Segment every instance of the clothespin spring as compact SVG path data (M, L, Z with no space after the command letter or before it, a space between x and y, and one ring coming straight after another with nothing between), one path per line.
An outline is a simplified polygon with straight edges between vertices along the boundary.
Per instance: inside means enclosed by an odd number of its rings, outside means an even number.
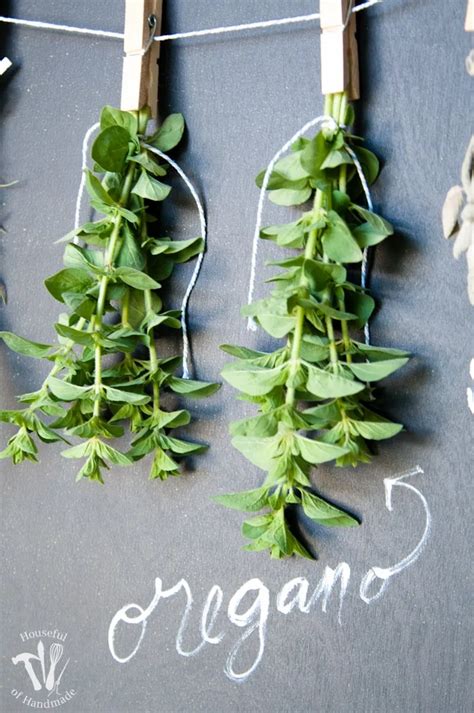
M150 30L149 37L146 44L143 48L126 52L124 56L126 57L133 56L145 56L150 49L154 40L157 28L157 19L155 14L151 14L147 19Z

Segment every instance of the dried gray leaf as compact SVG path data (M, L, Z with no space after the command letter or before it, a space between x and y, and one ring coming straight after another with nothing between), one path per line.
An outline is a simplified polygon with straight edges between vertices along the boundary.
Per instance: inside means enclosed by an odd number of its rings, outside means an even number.
M474 243L472 242L467 252L468 274L468 291L469 299L472 305L474 305Z
M465 62L467 71L470 76L474 76L474 49L472 49L466 58Z
M471 224L467 223L463 223L460 229L453 246L453 254L456 259L458 259L462 253L466 252L469 248L472 242L473 228Z
M472 136L462 164L461 177L465 193L467 194L468 200L474 200L474 136Z
M444 237L447 238L451 237L457 227L464 198L463 188L457 184L448 191L442 210L442 221Z

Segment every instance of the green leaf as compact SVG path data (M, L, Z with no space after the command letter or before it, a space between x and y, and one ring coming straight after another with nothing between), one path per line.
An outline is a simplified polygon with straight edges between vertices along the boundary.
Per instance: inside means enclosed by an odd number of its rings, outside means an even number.
M382 236L381 239L393 234L393 228L391 224L383 218L375 213L355 204L351 204L351 210L355 212L365 220L366 222L357 228L354 232L363 228L365 232L371 231L375 235Z
M149 143L163 152L167 152L176 146L180 141L183 135L185 126L183 114L176 113L168 116L163 122L158 130L150 140L149 138Z
M325 264L316 260L305 258L303 264L303 274L306 279L307 280L311 290L318 292L323 290L327 285L331 277L330 273L325 268Z
M141 326L149 332L150 330L163 324L172 328L180 329L181 325L180 318L180 311L178 310L158 314L152 313L147 314Z
M138 225L139 221L138 216L134 212L127 209L119 205L115 206L115 212L119 214L123 217L128 221L135 225Z
M369 185L373 183L377 177L380 169L379 161L375 154L367 149L360 147L354 147L354 151L359 159L363 172Z
M186 262L204 250L204 240L200 237L179 241L165 239L153 240L150 250L151 254L155 255L164 254L173 256L174 263L182 263Z
M154 415L154 421L158 428L167 428L171 429L190 424L191 417L189 411L185 410L178 410L170 412L159 411L158 415Z
M288 224L269 226L260 230L260 237L263 239L267 239L272 240L281 247L292 248L302 248L304 245L304 229L301 221L297 221Z
M373 362L359 363L352 363L348 365L351 370L355 375L359 379L366 382L378 381L388 376L406 364L410 358L406 357Z
M270 411L272 412L262 413L252 418L243 419L230 423L229 430L232 436L261 436L265 437L274 435L278 431L279 417L282 415L277 411Z
M147 274L131 267L122 266L115 269L114 276L124 283L136 289L141 290L156 289L160 288L160 284L157 282Z
M225 380L236 388L245 393L255 396L266 394L278 385L282 385L286 380L288 371L286 365L283 365L270 369L263 368L240 362L225 365L221 373Z
M346 291L345 298L345 305L348 310L356 315L357 315L357 326L363 327L369 319L375 308L375 301L370 295L363 293Z
M295 316L287 316L269 313L270 312L259 312L256 317L261 326L267 333L276 338L281 338L287 335L295 326Z
M188 397L195 398L201 398L213 394L220 388L220 384L193 380L191 379L187 379L171 376L166 382L167 386L176 393L187 395Z
M117 266L126 267L130 267L140 271L145 267L145 258L132 231L126 223L123 229L123 235L122 244L116 262Z
M322 240L323 247L326 254L329 258L337 262L346 263L360 262L362 259L362 252L344 220L334 211L328 211L328 223L323 233Z
M322 165L331 150L331 146L326 140L322 132L319 132L306 146L303 151L301 157L301 164L314 179L318 179L323 178Z
M321 165L321 169L326 169L335 168L340 166L344 164L349 164L353 163L353 160L345 149L332 149L327 156Z
M340 409L336 400L327 404L324 404L319 406L306 409L303 411L304 417L315 429L324 428L340 421L341 418Z
M73 244L68 244L65 249L63 259L64 264L66 268L75 268L91 270L97 273L102 271L104 264L104 256L102 251L89 249Z
M308 379L306 385L307 389L313 394L321 398L339 398L358 393L365 388L364 384L336 374L331 373L313 365L305 363L308 373Z
M113 199L105 189L95 175L87 169L85 170L86 180L86 187L88 192L92 199L97 199L101 203L105 204L105 206L114 206L115 204Z
M353 345L357 346L357 350L366 356L371 361L386 360L384 359L390 358L409 357L410 353L403 350L392 348L384 348L359 342L353 340Z
M153 201L163 201L169 194L171 190L171 187L150 176L145 170L142 170L140 177L133 188L132 193Z
M272 464L272 461L279 451L279 439L274 437L268 438L249 437L237 436L232 439L232 445L238 450L251 462L258 467L264 470L269 470Z
M252 490L244 490L239 493L229 493L225 495L215 495L212 499L218 504L234 510L241 510L244 512L257 512L257 510L261 510L267 504L268 496L268 488L263 487Z
M382 231L376 230L368 221L352 229L352 233L358 244L362 248L373 246L383 241L387 236L393 234Z
M87 456L91 454L91 441L84 441L84 442L63 451L61 453L62 456L69 459L78 459Z
M332 202L333 208L337 213L341 214L345 212L349 208L351 204L350 198L345 192L338 190L332 190Z
M273 522L273 516L270 514L264 515L257 516L245 521L242 526L242 532L243 536L253 540L260 539L269 529ZM240 510L245 508L236 508ZM270 544L270 542L266 545Z
M308 172L301 164L301 152L294 152L283 158L278 160L275 166L275 172L292 182L308 178L310 174Z
M269 200L276 205L285 206L290 206L299 205L308 201L312 194L312 188L310 186L303 188L284 188L270 191L269 196Z
M389 421L364 408L364 421L351 419L351 424L362 437L371 440L382 440L390 438L396 435L403 430L403 425Z
M338 458L347 452L347 448L342 448L339 446L304 437L296 434L295 438L300 454L308 463L315 464L324 463Z
M146 313L144 302L144 295L142 290L129 289L129 321L132 327L136 328L142 323ZM155 291L151 293L152 301L152 308L155 313L158 313L162 307L162 301Z
M60 302L64 302L63 294L66 292L78 293L82 295L93 285L95 281L89 272L82 268L66 268L46 279L44 283L47 289L54 298Z
M291 549L291 554L295 554L299 556L310 560L314 560L314 558L308 551L296 538L289 530L288 532L289 545Z
M109 127L118 126L123 128L133 137L137 134L138 128L138 119L136 114L131 112L119 110L111 106L106 106L101 110L100 121L100 126L101 130L107 129Z
M327 302L323 302L317 303L315 301L314 305L317 310L321 313L334 319L341 320L351 320L355 319L357 315L351 312L345 311L340 310L333 307Z
M19 336L7 331L0 331L0 337L11 350L22 355L34 358L44 358L49 355L52 348L50 345L35 342Z
M103 129L95 140L92 147L91 154L94 161L105 171L121 173L124 169L129 150L129 143L131 138L129 132L121 126L116 125Z
M174 454L181 455L187 455L193 453L201 453L207 450L208 446L204 444L194 443L168 436L161 435L159 439L161 447L166 450L171 450Z
M304 334L301 349L301 356L303 360L308 361L312 363L325 361L328 357L329 351L329 344L327 339L325 338L309 334Z
M257 351L240 346L236 346L227 344L222 344L219 348L225 352L233 356L237 357L241 359L251 359L268 356L266 352Z
M86 346L94 346L95 342L93 336L90 332L84 331L79 330L57 322L54 326L58 334L66 339L71 340L76 344L80 344Z
M149 153L145 151L129 158L129 160L139 164L144 168L150 173L156 176L161 176L161 177L166 175L166 169L160 165L151 157Z
M285 521L284 508L281 508L274 517L274 519L270 529L273 540L284 555L291 555L291 550L286 523Z
M288 314L288 310L287 299L278 296L262 300L259 300L242 308L241 313L246 316L251 316L255 317L262 327L273 337L280 338L289 333L295 327L295 317Z
M87 386L80 386L72 384L50 376L47 380L48 387L55 397L62 401L71 401L83 399L91 392L91 387Z
M157 448L155 452L150 473L150 479L158 479L165 480L170 476L175 476L179 475L179 467L177 463L160 448Z
M300 490L302 501L303 509L306 515L311 519L327 527L341 526L344 527L351 527L358 526L359 522L352 516L309 492L302 489Z
M146 403L150 400L149 396L145 394L139 394L122 390L108 386L105 386L105 392L107 397L110 401L115 402L125 403L135 405L142 405Z
M96 451L100 458L108 461L112 464L122 466L128 466L132 464L132 462L130 458L102 441L98 441Z

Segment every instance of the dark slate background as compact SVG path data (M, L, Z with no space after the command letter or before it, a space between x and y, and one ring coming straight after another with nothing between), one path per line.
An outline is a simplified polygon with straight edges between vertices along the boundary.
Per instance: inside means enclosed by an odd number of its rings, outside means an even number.
M210 494L257 485L262 474L230 447L226 423L251 411L226 385L215 398L190 404L198 419L187 434L212 446L181 479L163 483L147 481L147 463L110 472L105 486L74 482L73 464L59 456L60 447L41 448L41 463L14 468L2 460L3 587L2 646L4 658L2 711L27 710L9 691L29 687L24 672L10 662L21 650L20 631L56 627L69 633L64 653L72 658L63 683L78 694L65 708L76 713L317 711L367 713L464 713L471 709L468 681L469 648L467 606L470 596L467 491L472 472L472 418L466 404L469 359L474 355L464 260L455 262L440 230L440 209L448 188L457 182L470 133L470 80L463 65L471 40L463 30L465 0L389 0L358 16L362 98L358 105L358 130L386 163L374 193L375 206L397 226L397 236L376 250L371 286L382 307L372 325L373 342L409 349L415 356L409 366L385 382L382 397L387 415L406 423L408 432L382 447L372 465L354 471L323 467L313 477L318 489L363 517L359 530L326 532L300 523L320 558L314 563L297 560L278 562L241 551L240 515L212 504ZM258 195L253 178L281 144L306 121L322 112L318 28L310 25L166 44L163 48L160 112L183 111L189 132L179 159L205 197L209 222L209 249L190 310L196 375L215 380L226 358L217 347L224 341L266 347L264 336L247 333L238 309L246 300L251 243ZM58 308L41 283L61 266L62 246L52 243L72 227L83 136L104 103L120 102L121 42L2 26L2 50L16 65L1 81L1 178L19 183L2 194L1 276L8 289L9 304L1 310L1 326L40 341L53 338L52 324ZM258 576L271 590L271 604L264 657L256 672L243 684L232 683L223 673L224 661L239 632L221 613L217 625L227 636L192 659L177 656L174 643L184 596L161 604L151 619L139 654L125 666L114 662L107 647L110 617L125 603L149 603L157 575L170 588L183 576L191 586L197 606L185 644L195 647L201 605L213 583L224 588L224 605L243 582ZM167 0L164 31L188 30L317 11L313 0L224 0ZM418 465L426 471L411 481L427 498L433 518L432 537L417 563L391 580L384 596L368 607L358 596L359 581L371 565L392 565L409 553L420 539L425 519L419 498L407 490L394 491L394 512L385 510L383 480ZM306 576L313 590L326 567L342 561L350 563L352 574L339 627L335 594L325 615L318 604L311 614L278 615L274 597L291 577ZM123 2L2 1L3 14L122 31ZM1 346L1 406L15 407L14 394L37 388L46 372L43 364L14 355ZM173 205L163 217L178 238L198 233L197 214L177 181ZM189 272L182 269L169 303L177 305ZM285 209L267 206L265 221L285 221ZM276 253L266 243L260 251L260 265ZM241 668L253 660L250 647L240 661ZM264 293L262 267L257 291ZM11 431L2 427L2 441Z

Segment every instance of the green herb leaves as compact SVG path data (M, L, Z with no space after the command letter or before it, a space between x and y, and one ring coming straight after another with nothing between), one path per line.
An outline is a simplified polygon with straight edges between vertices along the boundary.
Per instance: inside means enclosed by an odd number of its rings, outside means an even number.
M187 410L166 411L162 402L167 393L195 397L207 397L219 387L215 384L178 378L175 373L181 360L174 358L159 359L155 340L161 329L180 329L180 312L164 310L160 290L176 265L192 259L204 249L202 237L178 242L163 236L155 217L150 214L151 204L165 199L172 189L156 178L166 176L166 165L160 165L144 146L148 141L166 152L178 143L184 131L184 120L178 113L167 118L153 137L144 137L149 111L126 112L106 106L101 113L100 131L91 149L97 175L87 170L86 185L93 208L104 216L65 235L64 268L44 281L50 294L69 310L55 324L59 342L53 346L34 342L7 332L0 332L0 336L8 346L19 354L51 362L51 371L38 391L19 397L25 409L0 412L0 420L16 426L18 430L0 454L0 458L10 457L14 464L27 460L37 461L35 436L46 443L65 439L61 434L81 442L62 451L65 458L83 461L76 477L103 482L103 472L113 466L127 466L148 455L151 462L150 478L163 480L180 474L180 459L202 452L206 447L170 436L171 430L188 425L192 417ZM126 427L133 435L131 446L125 453L109 444L124 435ZM69 243L77 235L82 245Z
M352 143L356 140L343 129L324 129L311 140L301 139L294 144L292 154L277 162L268 185L270 200L281 205L300 205L314 195L312 207L291 223L271 226L261 230L261 238L273 241L281 247L301 250L301 254L273 263L283 269L270 280L275 286L269 296L243 308L242 313L253 318L267 333L278 339L286 337L286 345L269 354L227 344L221 348L235 358L222 369L224 379L241 392L239 397L258 405L258 414L231 424L232 443L250 462L267 473L263 485L258 489L218 496L215 501L227 507L260 514L244 522L242 534L251 541L244 549L253 551L268 550L274 559L293 555L312 557L304 545L298 540L287 520L287 509L298 507L304 515L323 527L352 527L360 524L356 518L313 493L310 475L312 466L334 461L341 467L370 461L369 443L393 437L402 430L402 425L388 420L366 407L375 397L372 384L391 375L408 361L407 352L364 345L352 337L352 333L366 324L375 306L373 298L348 278L346 264L352 268L362 262L364 248L379 243L394 232L388 222L357 203L360 188L351 153L355 151L369 183L376 179L380 163L371 152ZM328 96L325 114L331 114L339 126L345 125L348 109L345 95ZM257 178L257 185L262 186L263 172Z

